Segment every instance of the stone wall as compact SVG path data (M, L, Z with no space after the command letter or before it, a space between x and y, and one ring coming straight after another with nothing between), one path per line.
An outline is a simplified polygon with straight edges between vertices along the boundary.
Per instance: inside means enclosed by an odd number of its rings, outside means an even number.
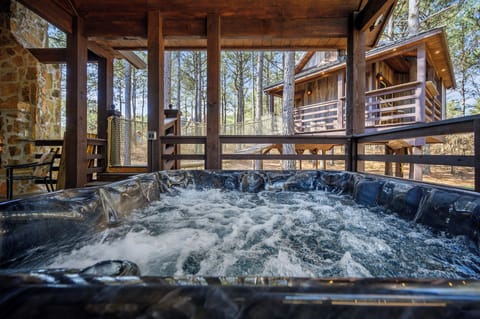
M2 6L0 14L0 129L1 157L0 168L7 165L30 162L34 161L34 139L51 139L60 138L61 82L61 73L58 66L40 64L26 47L45 47L48 35L47 30L47 24L37 16L13 0L9 6ZM35 186L28 182L15 182L14 194L33 191ZM0 169L0 197L5 196L5 174L3 169Z

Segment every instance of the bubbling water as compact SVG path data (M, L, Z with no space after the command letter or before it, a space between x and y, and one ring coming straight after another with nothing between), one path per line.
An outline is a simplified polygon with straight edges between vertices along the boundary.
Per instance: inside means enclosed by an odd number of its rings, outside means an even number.
M421 278L480 278L480 261L478 250L464 237L450 238L432 233L423 226L399 218L393 215L360 207L347 198L319 191L305 192L262 192L253 194L212 189L200 191L189 189L163 195L161 199L142 210L134 211L119 227L106 229L71 247L60 249L41 267L65 267L82 268L107 259L126 259L136 263L144 275L176 276L187 275L222 276L245 276L250 275L312 277L388 277Z

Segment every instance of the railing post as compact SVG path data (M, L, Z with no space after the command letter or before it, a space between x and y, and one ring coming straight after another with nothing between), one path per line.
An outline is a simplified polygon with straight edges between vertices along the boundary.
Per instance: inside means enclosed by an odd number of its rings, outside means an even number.
M426 79L426 48L424 44L417 47L417 64L416 69L417 79L416 79L419 83L415 91L416 99L416 122L425 123L426 103L425 85Z
M345 169L348 171L355 172L357 171L357 139L353 136L351 136L347 138L347 144L345 145L346 159Z
M474 178L474 184L475 190L476 192L480 192L480 119L476 119L473 123L474 145Z

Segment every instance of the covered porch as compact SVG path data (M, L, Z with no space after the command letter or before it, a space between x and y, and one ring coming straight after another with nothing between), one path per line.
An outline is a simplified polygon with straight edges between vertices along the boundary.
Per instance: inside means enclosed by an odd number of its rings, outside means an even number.
M255 3L241 1L226 4L222 1L202 1L188 2L182 1L156 2L132 1L127 4L122 1L104 2L81 0L66 1L52 0L41 4L37 1L21 0L19 2L62 30L67 33L67 49L36 49L36 55L44 61L67 62L67 117L64 154L66 167L65 184L67 188L84 186L88 181L89 158L87 154L86 103L86 64L91 56L89 50L99 58L98 139L106 139L108 111L112 102L112 50L126 51L148 49L148 171L165 170L167 157L172 156L166 152L167 137L164 98L164 54L166 50L207 49L207 133L205 137L196 137L195 141L205 140L205 169L221 169L221 147L219 131L220 103L220 52L225 49L273 49L288 50L336 48L347 50L349 58L348 64L347 107L347 130L350 134L363 132L365 126L359 121L354 121L353 113L363 113L363 105L355 102L363 99L365 81L357 79L365 66L364 59L365 49L375 45L387 19L393 9L395 1L354 1L338 4L327 1L287 1L279 5L274 1Z
M303 159L344 160L346 170L355 171L359 168L358 163L368 159L368 155L362 155L357 146L364 141L375 141L379 138L365 136L369 118L376 116L365 107L365 100L373 100L374 95L388 92L371 92L367 90L365 50L375 46L396 1L391 0L371 1L284 1L280 5L275 1L225 3L221 1L172 1L166 2L146 1L111 1L107 3L87 0L52 0L41 4L32 0L19 0L22 4L68 34L66 49L39 49L36 54L45 61L62 61L67 63L68 70L67 87L67 116L64 153L65 161L65 188L85 187L93 170L89 165L92 159L101 164L94 172L106 171L107 166L104 155L94 157L86 152L88 143L86 117L86 64L92 56L88 51L93 51L99 62L99 76L97 140L106 142L108 112L112 103L113 87L112 61L115 51L148 50L148 165L146 172L175 168L176 160L203 160L205 169L222 169L222 160L253 159ZM346 50L345 92L336 109L341 111L342 136L236 136L220 136L220 51L230 49L281 50L311 50L334 49ZM164 55L166 50L190 50L207 50L207 132L205 136L183 137L171 132L171 122L164 104ZM336 144L345 146L345 155L301 155L227 154L222 151L222 145L239 143L262 144ZM204 154L182 154L170 151L180 144L201 144L204 148ZM473 167L478 164L473 157L456 157L443 160ZM477 120L470 119L456 129L471 132L476 130ZM437 162L441 159L412 158L405 161ZM413 82L405 89L418 90L418 85ZM433 118L440 116L432 108ZM446 123L444 127L452 128L452 124ZM420 136L415 131L413 137ZM110 146L101 144L106 149Z

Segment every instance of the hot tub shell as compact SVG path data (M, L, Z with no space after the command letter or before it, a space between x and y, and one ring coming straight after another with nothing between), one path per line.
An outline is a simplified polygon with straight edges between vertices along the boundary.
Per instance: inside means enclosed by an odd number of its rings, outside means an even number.
M459 318L480 316L480 282L473 280L404 279L300 278L274 278L254 277L216 278L190 277L184 278L91 276L72 269L31 271L15 269L15 264L23 258L29 258L36 247L66 239L75 241L94 227L105 228L119 223L132 211L162 198L162 194L178 187L215 188L247 192L272 191L306 191L319 189L351 196L358 204L369 207L378 207L452 236L465 236L478 246L480 223L480 196L475 192L365 174L331 171L167 171L138 175L127 180L95 188L71 189L0 204L1 233L0 264L2 268L1 283L0 316L61 316L57 309L72 310L75 317L122 316L160 313L164 317L237 318L309 318L321 312L325 318L406 317L438 318L443 317ZM34 306L20 310L15 305L33 301Z

